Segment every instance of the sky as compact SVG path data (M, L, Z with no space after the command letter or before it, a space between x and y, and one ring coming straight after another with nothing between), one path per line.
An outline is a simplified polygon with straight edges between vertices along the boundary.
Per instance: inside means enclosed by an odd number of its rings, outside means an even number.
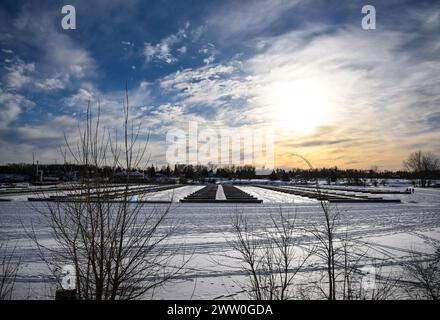
M398 170L409 153L419 149L440 154L440 3L436 1L343 1L300 0L222 1L142 1L138 0L92 1L7 1L0 2L0 163L32 162L32 153L42 163L61 163L59 148L65 143L64 138L78 139L78 125L83 124L88 100L94 107L100 100L102 125L112 130L120 126L125 88L127 87L132 121L142 125L144 140L150 134L148 149L150 163L158 165L166 164L167 133L177 128L185 130L190 122L197 123L199 128L226 129L236 133L242 130L254 132L269 127L275 132L275 166L286 168L305 166L295 154L303 155L316 167L369 168L376 166L381 170ZM376 8L376 29L365 30L361 27L362 7L368 3ZM76 8L76 29L63 30L61 9L66 3Z

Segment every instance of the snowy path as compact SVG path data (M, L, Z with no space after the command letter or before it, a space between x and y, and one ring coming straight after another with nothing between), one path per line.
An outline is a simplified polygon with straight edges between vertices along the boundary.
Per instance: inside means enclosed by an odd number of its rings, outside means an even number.
M226 200L226 198L222 185L218 185L218 186L216 194L216 200Z

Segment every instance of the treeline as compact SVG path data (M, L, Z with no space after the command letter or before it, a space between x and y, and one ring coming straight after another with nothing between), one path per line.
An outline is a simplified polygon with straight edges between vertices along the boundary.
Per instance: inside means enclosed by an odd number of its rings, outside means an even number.
M190 180L205 180L211 178L238 179L251 179L264 178L272 180L281 180L285 181L298 180L326 179L330 182L335 182L339 179L345 179L351 182L356 183L364 179L391 179L395 178L408 179L440 179L440 170L435 170L419 172L401 171L387 171L371 170L328 168L319 168L310 170L298 168L288 170L282 169L276 169L267 175L257 175L257 169L251 166L235 166L223 167L196 165L186 165L164 166L160 167L152 165L143 170L138 168L132 171L137 173L139 177L152 178L156 176L175 177L184 178ZM58 177L63 180L69 180L73 177L79 178L84 176L84 172L90 172L90 167L87 171L84 166L72 164L59 164L41 165L38 165L38 171L43 172L44 176L53 176ZM29 180L38 179L37 169L37 165L27 164L8 164L0 166L0 174L12 174L26 176ZM120 176L125 172L123 168L99 167L93 169L95 178L97 176L112 178L116 176Z
M340 169L335 167L333 168L319 168L310 170L300 169L294 169L290 170L278 169L272 171L272 173L267 177L272 180L278 180L289 181L293 179L302 179L306 180L325 179L331 182L335 182L340 179L344 179L349 182L356 183L361 182L365 179L373 180L376 179L420 179L421 177L425 177L429 179L440 179L440 170L424 172L394 171L360 170L362 169Z

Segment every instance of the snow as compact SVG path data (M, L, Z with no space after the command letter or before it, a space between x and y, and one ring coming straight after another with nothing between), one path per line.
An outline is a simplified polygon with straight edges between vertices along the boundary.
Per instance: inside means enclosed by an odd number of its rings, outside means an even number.
M176 261L183 257L190 258L183 275L169 286L156 291L154 299L228 299L247 298L238 284L244 281L244 275L235 257L236 253L230 250L227 239L231 239L232 233L231 223L235 213L241 213L251 222L255 230L263 230L268 227L271 216L277 215L280 210L294 218L298 226L308 227L323 225L323 215L318 201L251 186L237 186L242 190L262 200L263 204L231 204L177 203L180 199L204 186L185 186L148 195L148 200L172 200L170 216L166 223L176 226L175 232L168 243L179 245L184 255L176 257ZM333 210L338 210L341 214L341 225L344 231L368 252L363 261L367 266L373 262L397 271L401 263L411 258L413 251L422 254L432 251L429 243L431 239L440 240L440 189L426 189L416 188L414 194L402 195L377 195L386 198L401 198L403 203L360 203L340 204L332 206ZM38 210L44 210L45 203L32 203L16 199L12 202L0 202L0 239L9 239L11 244L17 244L17 253L22 259L22 265L17 280L15 297L19 299L36 299L53 298L53 282L48 280L47 267L41 262L35 249L22 226L28 227L33 224L38 235L45 244L51 246L55 244L46 227L39 219ZM149 204L142 207L146 212L163 208L168 208L169 204ZM313 244L315 239L310 235L299 239L300 245L305 248ZM307 268L298 276L307 279L313 270Z
M179 202L179 200L194 192L204 187L202 186L184 186L173 189L170 189L149 194L145 195L147 196L142 197L143 200L152 201L164 201Z
M226 197L222 186L220 185L219 184L217 189L216 196L216 200L226 200Z
M191 193L201 188L203 186L182 186L174 189L171 189L158 192L144 194L144 195L136 195L134 196L142 200L163 201L171 201L178 202L181 197ZM1 197L13 201L27 201L28 197L40 198L44 198L52 196L59 196L72 195L77 194L82 192L80 190L58 191L44 191L45 188L37 189L39 192L17 195L12 195ZM159 185L132 185L128 187L130 189L155 187ZM125 187L123 185L118 187L106 187L105 190L123 191ZM91 189L90 192L94 193L96 189Z
M263 200L263 203L316 203L317 200L307 198L290 194L283 193L257 187L249 186L235 186L242 190L259 199Z

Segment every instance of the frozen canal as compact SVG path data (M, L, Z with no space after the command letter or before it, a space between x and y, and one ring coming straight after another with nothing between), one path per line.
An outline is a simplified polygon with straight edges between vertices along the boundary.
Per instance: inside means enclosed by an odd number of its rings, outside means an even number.
M182 277L169 286L155 293L155 299L203 299L243 297L237 284L243 277L237 261L231 258L232 253L226 240L231 237L231 221L236 212L242 213L254 226L256 230L265 228L269 225L271 215L276 215L281 208L284 213L295 217L298 225L307 227L321 225L323 221L319 203L291 195L279 193L254 187L239 187L263 200L263 204L212 204L172 203L169 223L177 225L176 232L170 240L181 245L183 251L192 256ZM422 252L429 250L427 243L431 239L440 239L440 190L430 189L416 189L415 194L398 196L404 202L392 204L338 204L337 209L342 212L341 224L350 236L369 247L368 258L389 266L397 265L410 257L411 251ZM29 227L32 220L40 239L50 243L49 235L45 226L38 222L38 215L34 206L44 207L44 203L32 203L16 199L16 201L0 202L0 234L2 241L9 238L9 243L17 245L16 255L21 257L22 263L16 285L15 297L26 299L54 298L53 284L47 280L45 268L32 244L28 239L23 225ZM200 187L182 187L172 191L164 191L151 197L159 199L182 197ZM167 207L166 204L145 204L144 211ZM305 246L315 240L307 237L301 240Z

